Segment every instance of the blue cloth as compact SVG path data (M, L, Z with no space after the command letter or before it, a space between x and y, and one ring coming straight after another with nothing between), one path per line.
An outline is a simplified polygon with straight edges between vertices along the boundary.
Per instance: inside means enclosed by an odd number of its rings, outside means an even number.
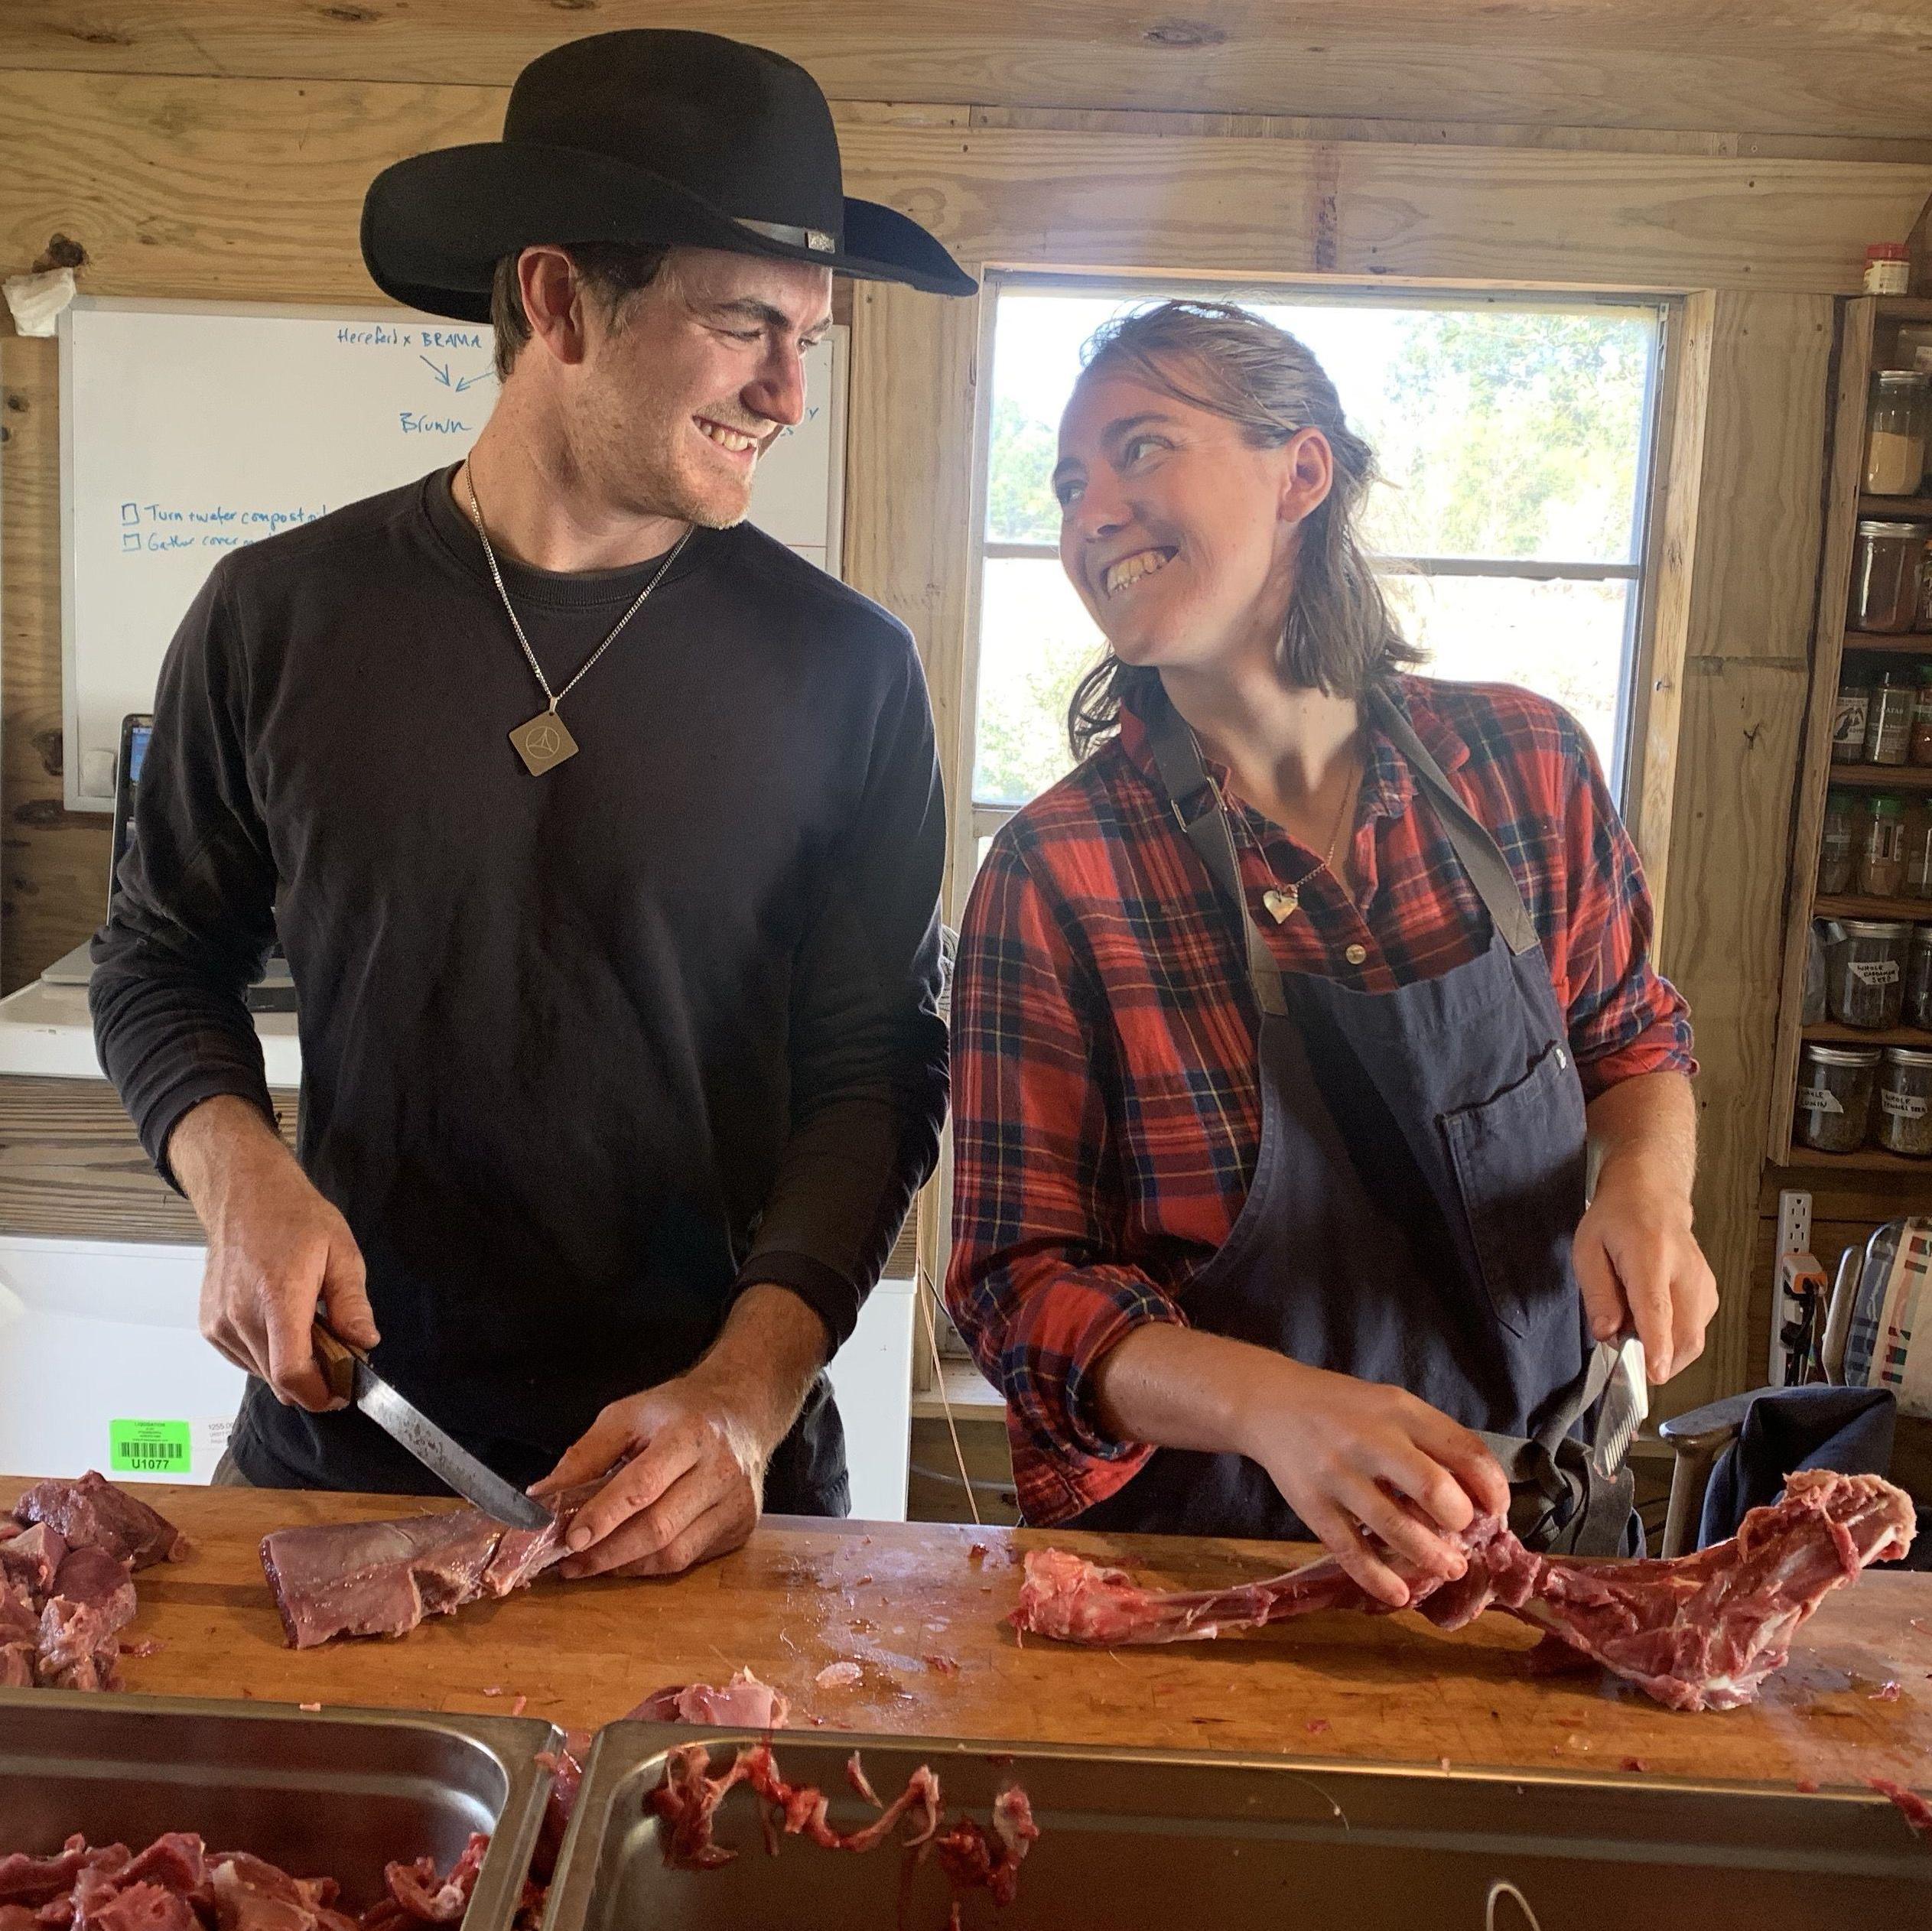
M1820 1386L1760 1390L1712 1405L1706 1412L1713 1424L1741 1413L1742 1424L1737 1438L1719 1456L1712 1469L1699 1525L1699 1547L1732 1536L1748 1510L1776 1501L1789 1474L1800 1469L1827 1469L1845 1474L1889 1474L1896 1416L1896 1399L1891 1390Z

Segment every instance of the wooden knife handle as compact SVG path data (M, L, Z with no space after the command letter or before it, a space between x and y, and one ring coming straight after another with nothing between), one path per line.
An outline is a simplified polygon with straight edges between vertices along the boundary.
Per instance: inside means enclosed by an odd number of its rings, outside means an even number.
M312 1325L312 1340L314 1352L333 1395L346 1403L353 1400L354 1370L358 1356L319 1320Z

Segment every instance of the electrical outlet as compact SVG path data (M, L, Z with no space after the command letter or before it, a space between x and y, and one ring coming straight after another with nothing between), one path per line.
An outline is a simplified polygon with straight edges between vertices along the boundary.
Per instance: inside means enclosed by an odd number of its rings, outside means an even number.
M1789 1382L1790 1336L1806 1319L1807 1311L1804 1301L1788 1290L1794 1272L1788 1264L1789 1256L1810 1254L1812 1225L1812 1197L1809 1191L1794 1189L1780 1191L1778 1234L1774 1269L1772 1317L1771 1320L1766 1385L1781 1387Z

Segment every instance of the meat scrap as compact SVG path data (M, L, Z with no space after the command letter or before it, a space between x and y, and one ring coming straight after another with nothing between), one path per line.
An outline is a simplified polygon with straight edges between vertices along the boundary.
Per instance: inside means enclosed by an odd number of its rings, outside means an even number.
M1868 1779L1869 1787L1887 1797L1897 1807L1915 1833L1932 1839L1932 1803L1911 1790L1890 1779L1874 1777Z
M782 1692L762 1682L748 1669L740 1668L721 1689L703 1683L670 1686L653 1693L629 1712L626 1720L706 1725L768 1731L785 1726L790 1715L790 1702Z
M1411 1588L1411 1606L1444 1631L1459 1629L1491 1607L1514 1615L1640 1686L1660 1702L1686 1710L1732 1708L1752 1700L1765 1677L1785 1663L1794 1634L1830 1590L1854 1580L1868 1564L1905 1555L1915 1531L1914 1507L1904 1492L1878 1477L1812 1471L1794 1473L1779 1503L1750 1511L1733 1539L1675 1560L1582 1561L1540 1556L1526 1549L1498 1517L1482 1517L1456 1539L1469 1560L1464 1576L1448 1582L1396 1565ZM1166 1591L1138 1589L1123 1572L1102 1569L1062 1550L1028 1551L1019 1604L1010 1620L1023 1632L1098 1646L1198 1640L1327 1609L1389 1613L1328 1558L1271 1579L1215 1590Z
M535 1532L510 1529L472 1507L378 1522L314 1525L275 1530L260 1543L262 1563L291 1648L308 1648L343 1636L402 1636L431 1615L450 1614L467 1603L509 1595L564 1558L564 1536L574 1511L603 1486L600 1481L586 1484L558 1497L551 1524Z
M673 1868L711 1870L731 1861L737 1855L714 1841L715 1815L727 1793L742 1783L758 1799L767 1851L776 1855L779 1834L804 1836L824 1849L869 1852L896 1834L911 1868L935 1854L954 1894L949 1923L957 1930L962 1893L982 1887L1003 1907L1016 1896L1020 1864L1040 1834L1024 1790L1010 1786L996 1797L990 1830L963 1816L942 1835L940 1785L937 1776L924 1764L912 1772L899 1797L882 1806L855 1751L847 1763L847 1779L857 1794L880 1812L871 1822L854 1832L841 1832L830 1823L827 1796L814 1786L792 1785L782 1777L769 1742L740 1748L730 1769L715 1778L710 1775L711 1757L704 1745L692 1743L668 1753L663 1780L646 1798L646 1809L665 1827L665 1861Z
M120 1633L134 1619L138 1605L132 1572L185 1552L185 1538L148 1505L91 1471L78 1481L43 1481L21 1495L0 1546L0 1686L48 1686L84 1690L119 1687ZM136 1925L137 1906L121 1908L107 1931L168 1931L174 1908L151 1897L143 1904L154 1922Z
M76 1835L54 1856L34 1858L20 1852L0 1858L0 1931L417 1931L417 1926L456 1925L463 1916L489 1839L476 1834L445 1877L428 1858L387 1866L383 1896L358 1916L340 1907L340 1887L333 1877L299 1878L263 1858L244 1851L210 1851L197 1834L171 1832L135 1856L122 1844L93 1848Z

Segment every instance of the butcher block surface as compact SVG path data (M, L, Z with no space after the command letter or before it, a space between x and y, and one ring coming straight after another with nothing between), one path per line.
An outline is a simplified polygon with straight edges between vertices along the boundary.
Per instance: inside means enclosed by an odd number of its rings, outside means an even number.
M1854 1786L1875 1775L1932 1787L1932 1576L1874 1572L1828 1597L1756 1704L1732 1712L1672 1712L1597 1672L1551 1677L1525 1671L1533 1633L1500 1615L1445 1637L1416 1617L1326 1614L1207 1643L1093 1652L1017 1638L1004 1619L1016 1601L1023 1549L1052 1542L1161 1582L1195 1588L1273 1574L1306 1553L1273 1544L770 1518L744 1550L674 1580L557 1582L428 1622L401 1640L355 1640L298 1653L287 1648L257 1556L262 1536L289 1524L390 1517L437 1506L402 1497L141 1485L138 1491L188 1533L191 1553L137 1577L140 1613L123 1640L159 1639L159 1652L122 1662L132 1691L505 1714L521 1695L530 1715L577 1728L603 1725L663 1685L724 1679L746 1666L792 1698L794 1725L855 1731L1324 1757ZM816 1673L842 1660L860 1666L856 1686L819 1689ZM34 1478L0 1477L0 1507Z

